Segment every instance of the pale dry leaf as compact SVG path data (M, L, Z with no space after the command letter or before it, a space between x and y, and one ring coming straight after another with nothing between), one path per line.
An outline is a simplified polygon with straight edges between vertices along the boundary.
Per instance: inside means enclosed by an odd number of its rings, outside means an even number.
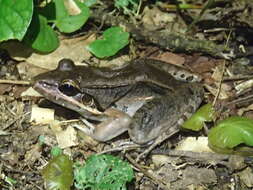
M235 86L236 91L237 89L237 94L238 94L244 90L245 90L252 87L253 85L253 79L252 79L245 81Z
M58 65L59 60L66 58L72 59L75 63L80 63L84 60L88 60L91 56L91 53L86 50L85 46L86 46L97 38L94 34L89 36L84 36L72 38L68 38L59 36L60 40L60 46L53 52L45 55L37 53L36 53L31 49L18 42L2 43L0 47L1 49L1 47L5 49L9 52L11 57L17 60L25 60L26 58L26 62L46 69L51 70L55 69Z
M75 130L72 126L69 126L65 129L67 130L60 131L55 133L56 137L59 147L63 149L66 148L74 146L77 146L78 144L77 136L77 132Z
M152 162L157 167L159 167L165 164L172 164L176 163L177 159L178 161L179 159L178 157L174 157L165 155L161 155L157 154L159 155L153 155L151 156Z
M150 30L154 30L157 28L165 27L168 23L172 23L176 18L176 15L174 14L170 14L162 11L156 7L151 8L145 7L143 11L143 15L144 13L142 20L144 27L149 29Z
M212 151L208 146L208 138L206 137L197 137L199 138L193 137L187 137L187 138L179 142L178 146L174 149L184 151L201 152L212 152Z
M33 105L32 108L31 113L31 117L30 122L35 122L35 124L50 124L50 122L54 120L54 112L56 112L52 109L45 108L41 108L36 105Z
M212 77L215 81L220 82L222 78L223 75L222 70L222 65L219 65L214 68L214 73L213 71Z
M216 96L217 92L218 89L216 88L214 88L209 85L206 84L204 85L207 90L213 95ZM223 90L221 90L219 94L218 100L219 99L223 100L221 99L227 99L229 97L227 93Z
M247 167L247 168L243 170L243 171L239 173L239 176L241 180L248 188L252 188L253 186L253 176L252 169L249 167Z
M34 97L43 97L43 96L31 87L30 86L27 90L21 93L21 97L29 96Z
M70 15L77 15L81 13L81 10L73 0L65 0L64 3L65 7L66 7L69 14Z
M245 112L250 111L252 111L253 109L253 104L250 105L245 108L245 107L238 109L237 113L238 113L239 116L242 116Z
M18 64L17 67L19 73L23 80L24 79L23 75L24 76L29 79L31 79L35 76L37 75L48 71L48 69L42 68L33 64L30 64L26 62L22 62Z

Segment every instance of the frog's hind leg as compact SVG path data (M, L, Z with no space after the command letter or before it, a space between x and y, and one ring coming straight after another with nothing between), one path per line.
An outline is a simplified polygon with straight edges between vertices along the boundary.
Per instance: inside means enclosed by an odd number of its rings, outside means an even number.
M158 97L154 97L147 102L140 108L136 112L132 118L132 122L128 130L131 139L135 142L139 144L145 144L155 139L161 135L165 131L171 127L178 121L181 114L184 110L183 102L181 97L177 97L176 94L172 94L174 95ZM175 99L177 98L180 100L178 101Z
M137 111L133 117L132 122L128 130L130 137L135 143L142 144L146 144L152 141L154 142L142 153L138 156L137 160L146 155L151 151L158 145L179 131L179 126L177 123L179 119L179 116L182 111L181 103L177 104L175 101L175 94L171 96L159 97L155 98L148 102L144 105Z
M149 153L153 148L179 131L179 126L188 118L194 113L201 102L203 97L203 89L197 86L193 82L191 85L183 86L176 91L178 92L156 97L151 100L144 105L137 111L133 117L133 121L131 125L128 130L130 136L132 140L139 144L143 144L156 139L151 147L144 152L141 156Z

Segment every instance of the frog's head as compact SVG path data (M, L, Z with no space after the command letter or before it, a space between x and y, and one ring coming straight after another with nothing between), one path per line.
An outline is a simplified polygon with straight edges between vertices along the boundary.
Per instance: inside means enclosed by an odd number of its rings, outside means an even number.
M34 83L33 88L40 93L47 99L57 104L75 111L79 113L83 116L90 119L99 119L99 116L103 114L98 110L98 106L96 102L93 97L88 94L82 92L80 88L80 80L79 73L81 72L79 67L75 66L72 60L68 59L62 59L59 63L57 68L55 70L44 73L39 75L34 78ZM86 71L81 71L84 72Z

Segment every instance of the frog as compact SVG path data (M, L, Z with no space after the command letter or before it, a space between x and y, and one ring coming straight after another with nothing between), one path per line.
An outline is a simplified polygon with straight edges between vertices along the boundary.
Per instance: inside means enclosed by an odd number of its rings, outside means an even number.
M192 72L177 67L155 59L140 58L131 61L121 66L114 68L86 66L76 66L72 60L68 59L64 59L60 60L56 69L39 75L34 78L33 88L47 99L62 106L77 112L84 118L90 122L94 121L98 124L85 128L84 130L86 134L99 141L105 142L114 138L127 131L132 141L138 144L146 144L152 142L171 128L179 126L196 111L203 99L204 93L203 87L200 83L200 77Z

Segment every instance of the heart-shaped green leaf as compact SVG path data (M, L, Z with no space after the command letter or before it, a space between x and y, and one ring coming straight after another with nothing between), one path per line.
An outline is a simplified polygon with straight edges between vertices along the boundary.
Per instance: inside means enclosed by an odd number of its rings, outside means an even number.
M112 27L103 32L103 39L94 41L86 47L88 50L96 56L100 58L102 58L112 56L116 54L119 50L126 46L129 42L129 34L128 32L124 32L121 27Z
M33 1L31 0L0 0L0 42L5 40L14 39L22 40L32 19L33 9Z
M204 125L204 122L208 121L212 121L214 114L214 110L211 104L205 104L194 113L182 126L183 128L192 130L194 131L198 131L202 129Z
M208 135L209 147L213 149L214 151L224 153L232 153L234 148L240 144L244 144L248 146L253 146L253 120L250 119L245 117L234 116L229 118L228 118L218 123L217 126L211 129Z
M34 49L39 51L42 52L47 53L52 51L56 49L59 45L59 41L57 36L53 29L47 24L47 20L44 16L36 14L38 13L36 12L34 12L33 19L28 31L23 41Z
M56 19L55 23L61 32L70 33L75 31L81 28L85 23L88 19L90 14L89 12L89 8L83 3L82 4L79 0L75 0L73 1L80 11L80 13L76 15L70 15L70 14L64 4L64 1L62 0L54 0L54 1L56 8Z

